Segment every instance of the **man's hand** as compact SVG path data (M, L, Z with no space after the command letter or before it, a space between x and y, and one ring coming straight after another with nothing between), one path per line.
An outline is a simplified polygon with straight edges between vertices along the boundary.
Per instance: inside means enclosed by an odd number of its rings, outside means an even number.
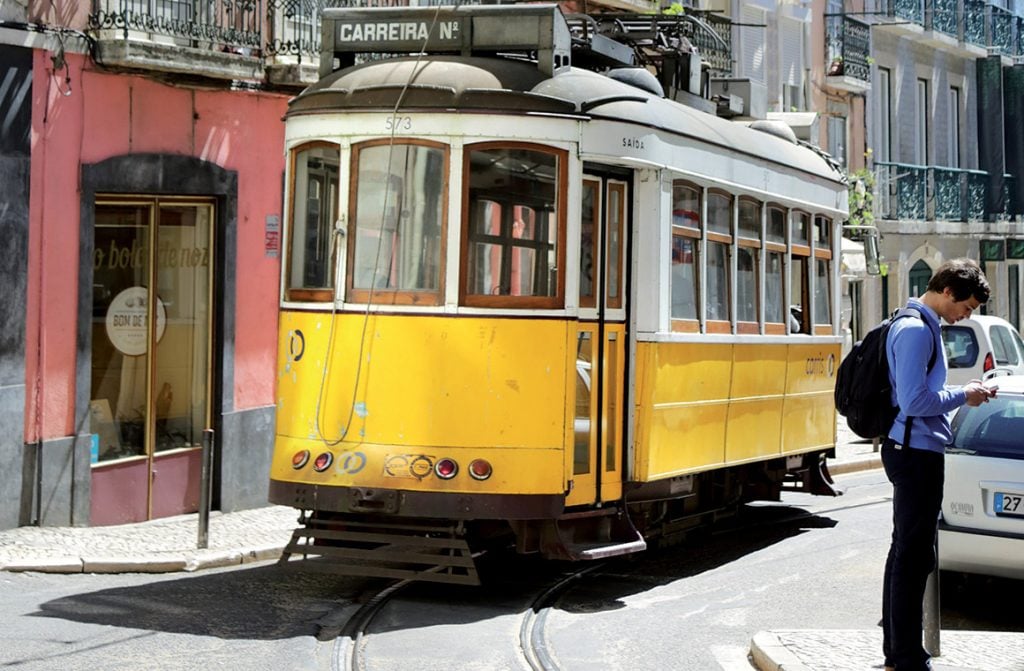
M990 389L982 385L980 382L972 381L962 387L967 397L967 406L976 407L989 401L989 399L995 396L995 389Z

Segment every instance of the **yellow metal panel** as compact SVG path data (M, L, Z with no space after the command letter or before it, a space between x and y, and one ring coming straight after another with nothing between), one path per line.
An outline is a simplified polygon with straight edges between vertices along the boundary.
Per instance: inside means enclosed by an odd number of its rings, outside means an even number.
M545 320L369 315L364 337L364 315L355 314L336 315L333 337L329 337L331 317L325 314L288 312L282 314L279 359L277 434L305 439L411 446L562 448L565 438L567 322ZM332 363L325 375L324 364L329 355Z
M389 488L405 490L462 493L537 494L561 494L564 490L562 465L563 453L560 448L528 450L512 448L407 448L402 446L369 444L329 446L318 440L288 438L278 435L270 477L278 481L326 485ZM433 473L433 466L437 460L446 457L454 459L459 465L459 472L451 480L442 480ZM493 466L493 476L480 482L469 475L468 468L471 460L485 457ZM317 456L325 451L332 455L332 465L319 474L312 467ZM292 456L303 450L310 450L309 462L300 469L292 468Z
M783 396L764 398L735 399L730 402L728 417L727 440L725 455L725 461L730 463L746 461L758 458L778 456L780 452L780 433L782 418Z
M700 343L651 343L656 348L655 361L653 399L654 404L694 401L705 401L728 398L731 380L732 352L733 345Z
M814 343L800 344L773 343L769 344L637 343L636 416L634 479L645 481L834 445L835 419L832 398L838 345Z
M652 418L649 442L646 446L648 467L645 473L639 474L641 480L654 480L662 477L696 471L720 465L724 460L725 426L727 403L721 402L713 404L690 404L671 407L662 407L655 409Z

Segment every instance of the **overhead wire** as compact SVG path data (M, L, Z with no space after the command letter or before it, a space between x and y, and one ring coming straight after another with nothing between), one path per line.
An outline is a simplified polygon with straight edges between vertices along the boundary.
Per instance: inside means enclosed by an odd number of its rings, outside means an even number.
M323 400L334 349L334 335L337 318L337 307L341 283L336 278L329 325L327 350L321 373L321 382L318 390L315 421L317 436L326 446L333 447L345 441L351 428L358 404L359 385L362 377L366 347L366 337L375 290L387 218L389 197L391 193L391 180L396 135L398 124L393 122L390 129L383 201L383 210L380 220L373 268L370 277L370 285L363 314L363 319L360 334L355 373L347 418L337 439L325 435L321 424ZM437 4L430 25L416 59L391 111L392 119L397 116L408 89L415 79L440 15L442 4ZM333 233L334 241L333 245L340 255L340 239L345 236L343 229L336 225ZM396 207L395 232L400 231L401 209ZM457 0L450 7L457 10L462 0Z

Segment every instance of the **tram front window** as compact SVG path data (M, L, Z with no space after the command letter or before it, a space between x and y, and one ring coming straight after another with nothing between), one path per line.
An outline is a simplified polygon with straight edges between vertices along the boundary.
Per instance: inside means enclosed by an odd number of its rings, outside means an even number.
M320 143L296 149L293 154L291 188L291 212L289 258L289 269L287 283L289 298L296 300L308 299L329 300L332 295L336 254L333 231L337 216L340 151L337 146Z
M495 305L494 296L502 303L549 307L560 307L563 282L559 274L564 250L562 218L558 196L564 160L555 153L521 148L489 146L467 151L464 171L467 176L468 201L463 300L468 304Z
M349 294L352 301L367 302L374 296L386 293L399 303L440 303L441 255L444 225L444 186L447 173L444 147L404 144L389 145L378 141L354 147L353 170L357 177L353 188L351 224L354 234L351 246L349 269Z

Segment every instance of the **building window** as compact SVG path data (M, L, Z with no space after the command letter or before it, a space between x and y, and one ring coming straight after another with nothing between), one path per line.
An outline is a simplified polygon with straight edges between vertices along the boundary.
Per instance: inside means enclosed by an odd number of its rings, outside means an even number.
M847 166L847 117L828 117L828 149L829 153L841 166Z
M952 86L949 92L949 117L950 121L948 131L948 137L949 141L947 162L950 167L955 168L960 168L960 99L961 99L959 87Z
M916 100L917 122L915 132L915 159L916 165L923 166L928 165L928 139L929 135L928 122L929 117L928 90L928 82L924 79L918 79L916 83Z

